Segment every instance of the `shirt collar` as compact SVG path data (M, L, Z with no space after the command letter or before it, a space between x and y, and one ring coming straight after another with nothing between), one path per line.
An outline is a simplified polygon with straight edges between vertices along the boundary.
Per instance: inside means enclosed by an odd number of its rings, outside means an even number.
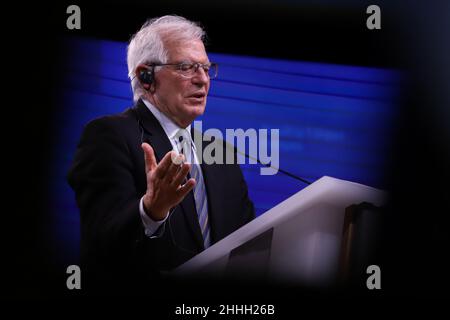
M168 117L151 103L145 99L142 99L143 102L156 118L161 125L166 134L170 140L174 140L176 133L183 128L180 127L176 124ZM189 134L189 137L193 137L191 135L191 125L190 125L184 129L188 131ZM195 143L192 143L192 144L195 151Z

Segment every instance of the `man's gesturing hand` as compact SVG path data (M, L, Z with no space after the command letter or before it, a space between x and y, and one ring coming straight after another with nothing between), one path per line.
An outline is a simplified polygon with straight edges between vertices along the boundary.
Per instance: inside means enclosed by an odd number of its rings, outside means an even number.
M157 165L153 149L148 143L143 143L141 146L144 152L145 160L145 168L147 184L147 190L143 200L144 210L149 217L156 221L164 219L168 211L181 202L187 194L191 191L195 184L195 180L191 177L184 185L180 185L185 179L190 169L190 164L185 163L181 164L183 159L183 155L178 155L173 151L168 152L161 161Z

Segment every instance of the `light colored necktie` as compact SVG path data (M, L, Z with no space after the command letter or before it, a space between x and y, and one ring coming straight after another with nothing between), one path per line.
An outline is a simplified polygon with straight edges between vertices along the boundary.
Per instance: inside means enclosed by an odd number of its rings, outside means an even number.
M196 209L200 227L204 242L204 247L207 248L211 245L210 234L210 227L208 219L208 208L205 185L202 174L201 169L199 164L195 163L191 139L188 131L184 129L180 129L176 136L176 139L178 143L180 153L184 154L187 162L191 163L190 176L196 180L196 184L193 190Z

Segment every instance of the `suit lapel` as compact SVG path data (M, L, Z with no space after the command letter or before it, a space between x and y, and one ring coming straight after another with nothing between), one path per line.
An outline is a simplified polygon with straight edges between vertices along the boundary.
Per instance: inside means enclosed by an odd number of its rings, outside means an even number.
M172 146L161 125L151 112L143 102L142 100L139 100L135 108L138 115L138 120L143 128L144 129L143 138L144 142L150 143L155 153L155 156L158 162L162 160L162 159L166 153L172 150Z
M143 135L143 142L146 142L150 144L154 150L157 162L160 162L167 152L172 151L172 146L169 139L161 125L144 103L142 100L139 100L135 108L142 126L144 130ZM181 208L192 234L200 248L204 248L203 240L196 212L193 192L191 191L178 206Z

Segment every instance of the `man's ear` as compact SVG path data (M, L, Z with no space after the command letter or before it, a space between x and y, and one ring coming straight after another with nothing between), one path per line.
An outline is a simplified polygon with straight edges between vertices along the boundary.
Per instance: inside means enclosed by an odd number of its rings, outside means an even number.
M154 79L153 78L153 69L145 65L140 65L136 66L135 73L137 78L140 83L145 90L150 91L155 90L151 88L154 87L153 84Z

